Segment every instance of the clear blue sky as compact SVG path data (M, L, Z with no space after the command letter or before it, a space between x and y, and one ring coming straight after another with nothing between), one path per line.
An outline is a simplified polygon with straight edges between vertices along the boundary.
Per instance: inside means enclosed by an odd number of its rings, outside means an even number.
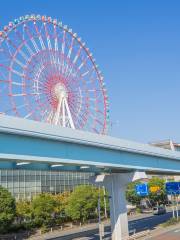
M136 1L96 0L85 1L81 0L5 0L1 2L0 26L1 28L11 20L22 15L30 13L45 14L61 20L81 36L93 53L104 75L109 95L110 103L110 115L113 125L110 134L118 137L136 140L146 142L170 138L180 142L180 1L156 0L147 1L141 0Z

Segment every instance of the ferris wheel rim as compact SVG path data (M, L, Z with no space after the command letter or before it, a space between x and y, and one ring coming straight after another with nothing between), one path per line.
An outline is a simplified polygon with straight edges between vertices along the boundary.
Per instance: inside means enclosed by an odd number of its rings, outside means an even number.
M0 43L1 43L7 39L11 31L13 31L19 26L23 24L26 24L31 21L35 23L37 21L42 22L43 20L46 25L46 23L50 24L49 23L54 25L54 27L59 27L64 31L65 31L72 36L71 37L77 41L83 49L87 55L93 66L96 73L98 77L98 81L100 82L102 88L101 91L103 95L104 107L104 117L105 119L103 129L103 134L107 126L107 118L108 106L107 95L103 81L103 79L102 75L97 66L88 48L86 48L84 43L82 42L80 38L78 38L77 34L73 33L71 29L67 29L69 28L65 25L65 27L60 21L60 24L58 24L57 20L53 20L49 17L43 16L42 17L38 15L38 18L35 17L37 16L31 15L31 17L27 18L25 17L15 24L13 24L11 25L12 22L10 22L9 27L4 27L4 31L2 32L0 32ZM18 49L14 55L16 56L18 53ZM8 74L12 74L10 70ZM24 43L25 42L22 42L22 47ZM35 55L31 56L33 58L34 56ZM16 108L16 106L13 107ZM0 66L2 65L1 63Z

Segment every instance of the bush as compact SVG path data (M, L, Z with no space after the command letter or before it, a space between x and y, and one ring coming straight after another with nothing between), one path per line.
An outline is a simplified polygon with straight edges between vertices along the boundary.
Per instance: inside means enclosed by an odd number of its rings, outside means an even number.
M8 192L8 190L0 186L0 233L6 233L9 229L11 226L13 222L15 217L16 211L15 199L12 197L11 193Z
M56 203L52 195L48 194L41 194L39 195L33 199L32 204L32 215L34 219L34 221L37 225L38 226L51 226L54 224L54 220Z

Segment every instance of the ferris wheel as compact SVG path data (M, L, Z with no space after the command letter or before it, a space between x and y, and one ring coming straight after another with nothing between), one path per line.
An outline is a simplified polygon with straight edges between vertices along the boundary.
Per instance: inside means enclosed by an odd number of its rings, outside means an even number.
M77 35L68 27L55 19L49 17L37 15L27 15L10 22L0 33L0 112L3 114L39 121L70 128L90 131L106 135L109 116L108 115L108 100L107 93L101 72L99 70L92 55L89 50Z

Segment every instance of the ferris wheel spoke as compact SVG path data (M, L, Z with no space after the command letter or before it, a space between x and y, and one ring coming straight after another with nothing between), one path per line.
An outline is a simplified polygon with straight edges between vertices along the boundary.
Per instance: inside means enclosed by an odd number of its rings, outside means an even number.
M30 57L34 55L34 53L30 47L27 43L26 39L25 41L24 38L24 25L23 28L23 34L20 33L16 27L15 32L17 36L19 39L19 40L23 41L21 42L25 44L24 45L28 51L30 55Z
M78 121L82 129L84 125L87 124L88 126L87 121L87 119L82 115L80 115L79 121ZM90 127L90 126L89 125L89 127Z
M12 53L9 45L7 41L5 43L8 49L9 55L11 59L13 55ZM3 49L2 50L3 52Z
M23 83L11 81L8 82L11 82L12 85L21 86L23 86Z
M100 125L103 126L103 123L99 120L96 118L95 121L96 122Z
M39 35L39 39L42 50L43 50L47 49L45 47L45 45L41 36L42 35Z
M39 106L36 107L22 118L26 119L30 117L35 113L38 111L36 110L39 110L41 114L42 111L41 108L37 107ZM34 118L35 120L35 115ZM27 103L27 105L28 105L28 104Z
M42 93L37 92L35 93L17 93L13 94L15 93L9 94L9 96L14 97L28 96L30 96L41 95Z
M34 21L34 25L35 29L36 32L41 46L42 50L45 50L46 49L41 35L39 31L38 27L36 23L36 21Z
M26 61L27 63L29 59L29 57L21 50L23 49L21 49L23 44L22 44L18 47L13 43L12 43L11 38L10 40L7 36L7 40L8 44L11 44L11 45L15 50L16 51L14 55L13 54L13 58L15 58L15 56L18 52Z
M81 57L81 63L76 69L77 73L76 74L78 73L83 66L85 66L86 63L89 58L89 55L86 56L86 57L82 59ZM79 50L80 50L78 58L79 56L80 58L81 49L82 51L82 46L80 46Z
M25 24L24 27L24 29L29 37L29 39L30 39L33 46L37 54L39 51L40 51L35 40L33 35L31 33L29 29L28 25Z
M89 112L89 117L94 120L98 117L91 112Z
M64 63L65 49L65 44L66 32L64 29L63 34L62 40L61 51L61 56L60 63L61 71L64 75L65 68Z
M67 58L70 59L71 57L71 55L73 47L74 41L74 37L73 39L72 37L71 42L68 53Z
M11 81L7 80L0 79L0 83L1 82L9 83Z
M56 27L56 25L54 25L54 37L55 35L54 42L55 54L55 58L56 60L55 61L60 72L60 61L59 57L57 53L59 50L58 41L58 37Z
M14 62L15 62L24 69L26 66L27 65L25 65L20 61L16 58L14 58Z
M73 50L74 37L73 39L72 37L71 42L68 52L67 57L67 61L69 62L71 58L72 48ZM69 65L68 67L68 64L66 64L65 73L65 75L67 75L68 69Z
M45 32L46 34L47 44L49 52L50 59L52 64L55 62L54 55L53 57L52 51L52 47L50 39L50 35L48 31L46 23L44 23Z
M58 40L56 28L56 25L54 25L54 37L55 35L54 40L54 47L56 52L58 52L59 49L58 44Z
M77 61L80 56L82 48L82 46L80 46L78 51L75 56L72 63L72 66L69 72L69 76L71 74L74 68L74 66L75 66ZM78 72L77 70L75 74L77 75L77 71ZM67 75L66 71L65 74Z
M25 75L23 73L16 70L12 68L10 68L10 71L16 75L22 77Z
M78 69L79 72L83 66L84 66L86 62L89 58L88 55L82 62L79 66Z

